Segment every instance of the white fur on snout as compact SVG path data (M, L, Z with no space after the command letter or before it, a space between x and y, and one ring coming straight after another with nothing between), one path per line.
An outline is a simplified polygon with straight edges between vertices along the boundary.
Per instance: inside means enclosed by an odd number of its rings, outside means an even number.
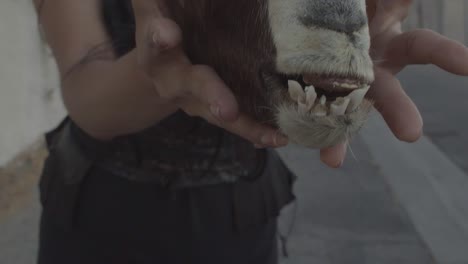
M372 61L369 55L370 41L369 30L367 25L360 30L354 33L354 43L348 35L327 29L308 27L299 22L298 18L301 8L304 4L304 0L269 0L270 24L277 52L276 65L278 70L284 73L291 74L316 73L320 74L357 75L362 77L371 82L374 78ZM357 2L356 8L362 8L365 13L365 0L345 0Z
M370 44L370 38L368 24L353 33L342 33L328 29L334 25L318 27L304 25L299 18L302 14L305 5L317 0L269 0L269 17L271 30L277 54L276 61L276 67L278 71L287 74L328 74L342 76L359 76L369 83L374 80L373 64L369 54ZM321 148L333 146L350 139L363 126L372 107L372 102L365 100L361 91L354 94L346 103L353 109L343 113L343 104L330 105L330 115L328 112L328 105L324 103L316 103L310 112L305 111L296 101L286 100L279 90L278 95L273 100L273 104L277 107L276 122L282 132L294 143L313 148ZM345 1L354 1L355 5L345 5L349 8L360 10L348 10L350 14L358 12L366 12L365 0L341 0ZM321 3L321 7L328 6ZM341 19L339 14L336 19Z
M355 111L341 116L332 115L316 117L308 113L299 113L291 103L284 103L278 107L276 115L276 121L282 133L288 136L291 142L300 145L312 148L323 148L333 146L351 139L365 123L369 113L372 108L372 104L369 100L364 100Z
M368 86L363 88L355 90L352 92L347 96L350 100L349 106L347 111L350 112L355 110L359 105L362 101L369 90L370 88L370 86Z

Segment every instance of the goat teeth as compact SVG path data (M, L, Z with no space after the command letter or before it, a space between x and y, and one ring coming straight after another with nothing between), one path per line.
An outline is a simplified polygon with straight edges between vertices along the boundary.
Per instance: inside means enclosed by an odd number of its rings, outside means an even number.
M330 113L334 115L343 115L346 113L346 109L347 109L350 102L350 99L348 98L338 97L330 106Z
M326 104L327 99L325 95L322 95L320 99L320 101L319 101L322 106L325 106Z
M300 102L304 102L306 96L302 87L298 82L293 80L289 80L288 83L288 88L289 94L292 100L299 103Z
M310 108L307 106L309 105L301 102L298 102L298 109L299 113L304 114L308 112L309 110L310 112Z
M321 104L317 104L310 113L314 116L320 117L324 117L327 116L327 108L326 106Z
M364 98L366 94L369 90L370 86L367 86L367 87L355 90L345 97L350 99L350 101L348 107L347 112L351 112L357 109L358 106L360 105Z
M314 86L307 86L305 89L306 95L307 111L310 111L314 105L317 98L317 94Z

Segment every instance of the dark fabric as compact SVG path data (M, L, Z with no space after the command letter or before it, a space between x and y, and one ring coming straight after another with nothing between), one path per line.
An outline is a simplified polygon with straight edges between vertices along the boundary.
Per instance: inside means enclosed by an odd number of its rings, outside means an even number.
M100 168L99 161L87 154L73 135L73 123L66 121L55 130L48 134L49 142L49 155L46 161L40 182L41 200L44 205L44 212L55 216L56 223L66 229L74 229L74 217L77 201L81 192L81 186L86 179L94 176L90 172L91 168ZM294 199L292 188L294 177L284 165L276 152L270 150L265 152L265 159L264 164L258 165L263 168L255 178L241 178L237 181L228 185L233 186L230 199L233 203L232 207L234 220L233 228L240 231L263 224L272 218L277 217L282 207ZM157 186L168 191L178 191L155 182L130 181L137 183ZM123 178L107 171L105 172L117 178ZM212 186L221 186L224 184L217 184Z
M41 231L38 264L100 264L104 263L121 264L211 264L277 264L276 223L273 217L261 224L238 232L233 228L235 224L233 195L234 185L228 184L186 189L177 191L169 190L158 185L131 181L114 176L96 168L91 168L79 187L79 194L75 200L74 227L70 229L56 223L61 218L62 211L48 210L51 200L47 199L44 205L45 210L41 220ZM55 178L57 188L63 187L62 177Z
M241 178L249 178L254 179L260 175L264 167L266 156L265 150L256 150L252 144L204 121L199 118L190 117L181 111L179 111L146 130L136 134L121 137L105 144L90 137L75 125L71 124L73 135L82 147L87 155L98 160L101 167L106 169L118 176L137 181L146 182L158 182L170 188L184 188L195 186L214 184L225 182L234 182Z

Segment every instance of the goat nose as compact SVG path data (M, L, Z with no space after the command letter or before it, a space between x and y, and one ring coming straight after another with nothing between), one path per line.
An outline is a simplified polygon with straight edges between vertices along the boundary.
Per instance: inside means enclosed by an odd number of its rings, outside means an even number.
M308 27L315 27L322 28L347 34L349 35L360 30L367 25L367 17L364 10L360 8L356 1L348 0L314 0L312 1L308 0L302 15L299 16L299 21L304 25Z

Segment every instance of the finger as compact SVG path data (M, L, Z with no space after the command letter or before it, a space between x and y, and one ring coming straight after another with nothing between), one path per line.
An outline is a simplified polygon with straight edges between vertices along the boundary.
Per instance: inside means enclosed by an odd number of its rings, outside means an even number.
M400 22L404 20L407 16L411 5L413 0L368 0L367 3L367 9L368 15L370 22L370 33L372 37L388 30L394 26L400 26Z
M136 17L135 16L136 19L149 16L157 18L160 17L167 16L168 12L167 11L167 7L165 4L164 0L131 0L133 12L135 13Z
M328 166L332 167L333 168L338 168L342 166L343 165L347 150L346 148L347 146L347 142L328 148L320 150L320 157L322 162Z
M194 101L205 106L206 110L209 110L210 114L214 116L222 122L227 122L234 121L238 118L239 110L236 98L232 92L220 78L214 70L208 66L198 65L190 67L188 72L185 73L182 85L184 87L187 98L192 102Z
M153 83L160 96L165 99L172 100L178 96L182 88L181 84L181 80L178 76L188 69L191 64L180 47L182 36L181 30L177 24L167 17L167 12L164 5L162 5L163 1L147 0L132 0L133 8L135 14L136 28L136 39L138 62L142 70L146 73Z
M282 147L288 145L288 140L285 136L280 133L275 129L269 126L261 124L245 114L241 114L235 121L231 122L221 122L221 123L214 121L216 125L223 127L224 129L249 141L256 145L260 148L263 147Z
M403 141L410 142L416 141L422 136L423 120L415 104L407 95L402 88L400 82L395 78L391 72L381 69L376 69L376 79L368 94L369 97L375 101L375 107L381 114L391 130L397 138Z
M145 48L148 56L143 57L153 59L156 55L165 50L177 47L181 43L182 35L180 27L172 20L169 17L164 1L146 0L132 0L132 3L135 17L136 27L136 32L137 48Z
M160 18L155 18L150 21L147 36L149 42L151 42L156 50L158 52L177 47L181 43L182 39L182 33L180 28L173 20L166 18L162 17Z
M393 0L389 1L381 0L366 0L366 6L368 18L371 20L377 15L381 16L391 14L399 14L403 18L407 16L409 6L415 1L411 0Z
M386 57L390 59L386 66L394 71L406 65L413 64L433 64L449 72L459 75L468 76L468 48L456 41L448 38L433 31L422 29L403 33L398 36L390 43Z

